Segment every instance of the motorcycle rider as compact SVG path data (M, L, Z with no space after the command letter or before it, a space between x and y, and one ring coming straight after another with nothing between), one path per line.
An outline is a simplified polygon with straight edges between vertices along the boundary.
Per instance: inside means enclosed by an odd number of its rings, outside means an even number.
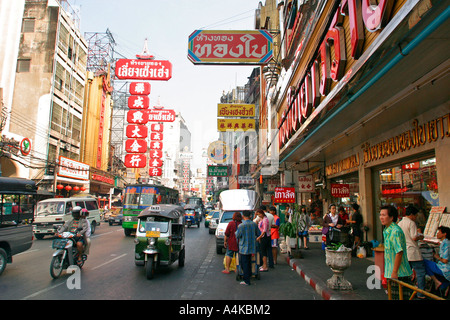
M84 252L87 256L89 254L89 250L91 242L90 238L91 234L91 226L87 218L89 214L89 211L85 208L84 207L81 211L80 216L81 214L81 219L85 219L87 223L88 227L88 228L85 234L84 235L85 245Z
M86 242L85 239L85 235L90 227L87 219L81 218L81 214L82 208L79 206L77 206L72 209L72 215L73 219L66 222L63 226L58 229L58 233L63 233L61 232L67 231L76 234L74 238L75 240L78 252L78 260L81 261L84 248Z

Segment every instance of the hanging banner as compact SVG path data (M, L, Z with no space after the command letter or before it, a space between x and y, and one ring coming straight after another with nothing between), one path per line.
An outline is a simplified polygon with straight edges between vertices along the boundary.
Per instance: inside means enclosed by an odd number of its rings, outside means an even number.
M285 187L276 187L275 190L274 203L295 203L295 188Z
M164 60L150 60L128 59L119 59L116 63L116 77L119 79L142 80L161 80L166 81L172 78L172 66L171 62Z
M188 49L188 59L195 64L248 64L259 65L266 64L273 58L273 39L271 34L266 30L251 30L247 31L223 30L196 30L189 36Z

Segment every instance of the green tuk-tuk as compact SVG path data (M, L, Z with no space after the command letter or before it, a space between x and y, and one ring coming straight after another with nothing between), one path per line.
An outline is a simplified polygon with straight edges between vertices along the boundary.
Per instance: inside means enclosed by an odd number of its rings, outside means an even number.
M135 264L138 266L145 266L147 279L152 279L156 268L160 266L168 266L178 260L178 266L183 268L185 259L185 239L184 216L184 211L181 206L160 204L162 205L151 206L143 210L138 216L138 221L135 242Z

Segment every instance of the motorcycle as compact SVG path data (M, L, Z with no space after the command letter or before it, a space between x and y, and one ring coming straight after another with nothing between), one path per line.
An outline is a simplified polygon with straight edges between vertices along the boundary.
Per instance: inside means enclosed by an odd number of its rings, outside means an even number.
M81 269L87 259L87 254L83 253L80 260L78 257L78 250L76 244L75 234L71 232L62 232L64 233L58 234L58 238L53 240L52 247L53 249L57 249L53 254L50 266L50 274L52 278L57 279L61 275L62 271L67 269L71 266L76 265Z

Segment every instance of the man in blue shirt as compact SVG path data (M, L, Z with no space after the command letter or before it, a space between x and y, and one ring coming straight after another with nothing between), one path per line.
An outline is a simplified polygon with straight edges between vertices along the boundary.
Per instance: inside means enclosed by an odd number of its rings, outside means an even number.
M251 211L243 211L243 222L239 225L235 234L239 244L239 256L240 260L239 262L242 268L243 272L243 280L240 284L250 285L251 271L251 260L252 254L256 254L256 243L257 233L258 229L256 223L252 221L252 215Z

